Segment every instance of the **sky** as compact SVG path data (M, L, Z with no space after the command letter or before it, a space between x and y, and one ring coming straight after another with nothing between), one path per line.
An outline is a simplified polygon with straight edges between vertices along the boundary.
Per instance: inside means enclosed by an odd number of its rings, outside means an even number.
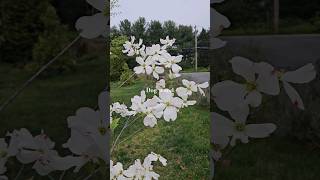
M119 14L111 18L111 26L118 25L122 20L127 19L132 22L136 20L140 17L145 17L148 23L151 20L158 20L161 22L168 20L172 20L179 24L197 26L197 29L206 28L204 29L209 29L210 25L210 0L119 0L119 7L115 9L115 12L118 12Z

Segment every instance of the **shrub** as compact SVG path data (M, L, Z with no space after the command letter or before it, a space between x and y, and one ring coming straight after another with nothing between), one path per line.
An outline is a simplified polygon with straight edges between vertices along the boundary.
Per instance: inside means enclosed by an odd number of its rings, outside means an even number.
M111 47L110 52L111 50L110 61L110 75L111 81L116 81L120 80L121 73L126 62L126 59L122 52L123 48L123 45L127 39L127 37L123 36L118 36L111 40Z
M129 68L127 63L124 63L124 64L122 68L123 71L122 72L120 77L120 81L121 83L126 82L122 85L130 85L134 82L134 78L130 77L133 75L133 71L130 69Z
M33 61L32 63L28 65L28 68L33 69L37 69L48 62L49 60L53 58L71 41L72 35L68 28L60 23L59 19L53 6L48 5L46 10L44 14L42 15L41 20L44 26L44 31L38 36L38 42L34 46L32 55ZM45 74L59 73L59 72L71 69L75 63L75 59L71 53L68 51L62 56L46 70Z

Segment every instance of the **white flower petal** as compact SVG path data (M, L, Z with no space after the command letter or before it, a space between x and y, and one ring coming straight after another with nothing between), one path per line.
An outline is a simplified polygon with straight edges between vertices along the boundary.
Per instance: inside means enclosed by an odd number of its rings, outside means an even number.
M288 83L284 81L283 82L283 86L291 101L294 105L295 106L300 109L303 110L304 110L304 105L302 100L300 96L296 90Z
M169 122L170 120L175 121L177 117L177 109L175 107L171 106L167 107L166 106L166 110L165 108L163 116L165 121Z
M276 130L276 125L275 125L271 123L266 123L268 124L252 124L246 125L246 133L249 137L256 138L263 138L267 137Z
M241 57L235 57L231 59L230 62L232 65L233 72L237 74L242 76L243 77L248 81L246 82L254 82L255 80L255 74L254 67L254 63L248 59Z
M312 64L308 64L300 68L295 71L285 73L283 76L283 80L288 82L297 83L306 83L312 81L316 76L316 72L313 65Z
M256 107L260 106L260 105L262 101L262 96L260 92L255 90L253 91L251 91L246 97L246 102L252 106L252 107Z

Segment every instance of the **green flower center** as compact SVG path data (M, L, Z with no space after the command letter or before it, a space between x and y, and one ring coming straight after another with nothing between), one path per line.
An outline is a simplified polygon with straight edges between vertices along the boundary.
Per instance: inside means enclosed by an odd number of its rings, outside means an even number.
M257 88L257 84L254 82L247 82L246 85L246 90L250 92L256 90Z
M240 132L243 132L245 129L245 124L241 123L236 123L235 125L235 129Z

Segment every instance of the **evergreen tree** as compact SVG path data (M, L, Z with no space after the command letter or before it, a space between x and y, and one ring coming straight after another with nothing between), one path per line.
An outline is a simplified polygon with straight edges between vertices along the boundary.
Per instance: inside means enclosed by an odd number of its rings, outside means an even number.
M40 18L43 11L47 5L47 1L45 0L40 1L34 0L13 0L1 0L0 7L1 11L0 24L1 25L0 32L1 36L0 41L0 61L12 63L26 64L28 62L32 60L32 48L37 40L39 34L43 29Z
M134 35L137 39L142 38L140 39L145 39L146 31L147 26L146 19L142 17L141 17L136 21L134 22L131 29L132 31L132 35Z
M70 43L72 36L66 25L62 25L57 15L54 7L48 3L44 13L41 16L41 22L45 30L39 35L38 40L33 49L33 63L28 67L34 68L38 68L44 64L45 64L51 59L57 55L66 45ZM47 72L55 72L53 73L64 71L62 70L70 69L75 62L74 58L68 50L64 55L60 57L55 63L49 66Z
M154 44L159 43L160 38L164 38L163 35L164 37L164 33L163 31L161 22L157 21L151 21L147 30L147 37L148 37L147 41L150 43Z
M126 20L121 21L119 27L120 33L125 36L130 37L132 35L131 28L131 23L128 19L124 19Z

